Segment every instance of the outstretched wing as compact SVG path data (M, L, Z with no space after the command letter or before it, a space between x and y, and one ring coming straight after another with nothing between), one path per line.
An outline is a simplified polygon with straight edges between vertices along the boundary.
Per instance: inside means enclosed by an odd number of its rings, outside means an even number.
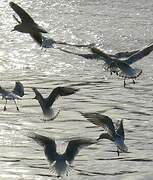
M48 106L52 106L52 105L56 99L60 96L64 96L71 95L77 92L79 90L77 89L76 89L68 87L58 87L54 89L53 90L51 93L48 97L48 98L45 99Z
M124 51L126 52L122 51L124 52L119 52L115 54L112 55L111 53L110 56L120 59L125 58L127 58L133 55L138 52L140 51L138 50L135 50L131 51Z
M9 4L12 9L17 13L20 18L21 18L22 22L34 23L34 21L30 15L23 9L19 6L13 2L10 2Z
M117 129L116 133L118 133L116 134L120 136L123 137L124 140L125 137L123 124L123 120L121 120L118 128Z
M109 65L114 61L115 61L115 58L113 58L108 54L101 50L93 46L94 47L90 47L91 52L100 56L101 57L103 57L102 61L103 60L105 60L103 61Z
M115 128L111 118L107 117L109 116L98 114L100 113L81 113L82 115L88 119L88 121L89 121L98 126L101 126L108 131L109 134L113 137L115 137Z
M74 139L76 140L72 140L69 142L65 152L63 155L66 161L67 161L71 164L75 157L79 152L79 151L82 147L91 145L92 144L96 143L96 141L89 139Z
M129 59L127 59L123 61L129 65L136 62L137 61L150 54L153 50L153 44L152 44L148 46L143 48L143 49L137 52L128 58Z
M44 147L44 152L46 157L50 163L54 163L52 162L56 161L58 155L56 151L56 145L54 140L48 137L34 133L33 133L29 135L29 137L36 141L38 144Z
M33 39L35 41L41 46L42 46L42 40L43 42L42 38L42 34L39 32L33 32L35 33L30 33L30 35Z
M17 95L21 97L25 96L24 95L24 88L23 84L19 81L18 80L15 84L15 86L12 92Z
M82 57L86 59L99 59L99 56L96 54L91 54L87 53L89 54L84 54L72 52L64 49L62 48L57 48L60 50L67 53L76 55Z

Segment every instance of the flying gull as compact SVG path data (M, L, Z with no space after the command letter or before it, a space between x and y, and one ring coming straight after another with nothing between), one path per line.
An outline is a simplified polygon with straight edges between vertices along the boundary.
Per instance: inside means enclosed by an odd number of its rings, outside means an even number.
M16 102L16 99L21 99L19 98L24 96L24 88L22 83L18 81L15 83L15 86L13 90L12 91L8 91L3 88L0 86L0 94L2 95L2 99L5 99L6 101L4 107L4 111L6 111L7 100L13 100L16 106L16 108L19 112L19 109Z
M23 9L19 6L13 2L10 2L9 4L12 9L17 13L21 20L21 22L14 16L13 16L14 18L19 24L15 26L13 30L11 31L18 31L23 33L27 33L30 34L30 35L41 47L42 43L42 34L40 33L46 33L48 32L37 24L35 22L29 14Z
M71 95L77 92L79 90L77 89L76 89L68 87L61 87L59 86L52 90L52 91L48 97L46 98L44 98L38 90L34 87L31 89L35 92L35 96L34 99L37 99L45 116L51 118L48 120L52 120L56 118L59 112L55 114L53 109L52 106L56 99L60 96L66 96Z
M107 116L99 114L100 113L81 113L85 118L94 124L98 126L102 126L106 131L107 129L107 133L102 133L97 140L103 139L107 139L113 142L114 142L117 147L117 151L118 157L120 152L128 152L128 149L124 142L125 138L123 123L123 120L121 120L119 124L115 127L113 122L112 119Z
M102 56L105 63L104 65L105 69L110 70L110 74L115 73L119 76L124 78L124 88L126 84L125 81L127 79L132 79L134 84L135 84L135 79L141 75L142 71L141 69L131 67L131 65L139 60L140 60L151 53L153 50L153 44L150 44L146 46L138 51L137 51L128 57L126 59L122 60L121 59L114 56L115 57L111 57L108 53L107 55L105 52L94 47L91 47L91 49L93 52L97 52L100 56Z
M61 177L65 174L68 175L68 173L71 167L70 166L72 163L75 157L79 152L79 151L82 147L91 145L95 143L96 143L96 141L89 139L76 139L69 141L69 142L65 151L63 154L59 154L56 150L56 144L54 139L41 135L34 133L32 133L29 137L36 141L36 142L44 148L44 152L47 159L48 160L51 167L50 168L51 172L56 173L57 175L57 177Z

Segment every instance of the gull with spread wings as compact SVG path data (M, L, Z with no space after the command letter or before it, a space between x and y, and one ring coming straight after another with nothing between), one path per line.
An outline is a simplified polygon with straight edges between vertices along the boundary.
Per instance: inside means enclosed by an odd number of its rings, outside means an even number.
M62 176L66 173L67 176L69 171L71 167L70 166L72 163L75 157L79 152L79 151L82 147L91 145L95 143L96 143L96 141L89 139L76 139L69 141L68 145L64 153L62 154L57 153L56 148L56 144L54 139L41 135L34 133L33 133L29 135L29 137L36 141L36 142L44 148L44 151L45 155L51 166L50 168L51 172L53 172L57 174L57 177L61 177Z
M104 62L105 62L104 66L106 70L110 70L110 74L115 73L119 76L124 78L124 88L126 84L125 81L127 79L132 79L134 84L135 84L135 79L140 76L140 75L142 72L142 70L137 68L134 68L129 65L131 65L144 57L150 54L153 50L153 44L150 44L146 46L138 51L133 51L134 53L128 57L126 59L122 60L121 59L114 56L115 57L111 57L110 55L105 53L105 52L94 47L91 47L91 50L96 53L103 57Z
M149 44L143 48L138 50L128 51L119 52L115 54L109 54L98 48L93 45L88 46L88 47L92 53L88 53L84 54L72 52L64 49L62 48L58 48L62 51L67 53L72 54L88 59L99 59L104 61L104 69L108 71L109 69L111 76L113 72L119 76L124 78L124 88L126 84L125 81L127 79L132 79L133 81L133 83L135 83L135 79L142 73L142 70L140 69L131 67L131 65L141 59L150 54L153 50L153 44L151 43Z
M34 99L37 99L45 116L51 118L48 120L52 120L56 118L59 112L59 111L55 114L53 109L52 106L56 99L60 96L66 96L71 95L77 92L78 90L79 89L75 89L70 87L62 87L60 86L53 89L53 90L47 98L44 98L38 90L34 87L31 89L34 91L35 95Z
M18 20L16 16L13 16L14 18L19 24L15 26L13 30L11 31L18 31L24 33L29 33L32 38L41 46L42 44L42 34L40 33L46 33L48 32L37 24L35 22L29 14L23 9L19 6L13 2L10 2L9 4L12 9L17 13L21 20L21 22Z
M98 126L102 126L103 128L107 130L107 133L102 133L97 140L103 139L107 139L113 142L114 142L117 147L117 151L118 157L120 152L128 152L128 149L124 142L125 138L123 123L123 120L121 120L119 124L116 124L117 127L115 127L113 122L112 119L107 116L99 114L100 113L81 113L84 117L88 119L89 121Z
M4 107L4 111L8 110L7 109L6 107L7 103L7 100L13 100L16 106L16 108L19 112L19 109L16 102L16 99L21 99L18 97L23 97L24 95L24 88L22 83L18 81L15 83L15 86L13 90L12 91L8 91L3 88L0 86L0 94L2 95L2 99L5 99L6 101Z

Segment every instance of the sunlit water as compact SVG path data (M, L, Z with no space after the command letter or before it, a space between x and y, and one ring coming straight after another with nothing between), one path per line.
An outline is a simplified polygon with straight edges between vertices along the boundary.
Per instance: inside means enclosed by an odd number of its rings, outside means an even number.
M94 139L98 137L101 132L102 128L98 128L90 123L83 117L81 116L80 112L99 112L109 116L115 121L124 119L124 123L126 138L126 143L130 152L117 157L116 148L112 143L106 140L81 150L73 164L74 168L66 179L81 179L128 180L147 180L153 178L153 112L152 108L153 66L153 53L133 65L143 69L143 73L137 80L135 85L128 82L127 88L123 88L123 81L115 76L110 76L109 72L104 72L102 67L103 61L89 60L62 52L56 49L49 49L45 52L35 43L29 35L11 31L16 23L12 16L14 13L9 6L9 1L5 0L1 0L0 7L0 85L9 89L13 88L15 81L19 80L24 84L26 94L21 101L17 101L21 112L17 112L13 102L8 102L7 111L3 113L3 106L5 102L1 99L0 104L1 111L0 116L0 180L14 179L17 180L26 179L30 180L37 179L41 180L48 179L56 179L49 171L49 166L44 155L43 150L40 146L27 137L28 132L36 132L56 139L58 151L64 152L68 140L74 137L89 137ZM106 51L111 52L126 51L141 48L152 41L153 37L153 21L152 0L138 0L140 1L126 0L119 1L111 0L80 0L76 1L72 0L38 0L33 1L23 0L16 0L16 2L29 12L33 18L49 32L49 36L57 40L62 40L71 43L82 44L94 42ZM73 95L58 99L54 104L54 108L61 110L57 119L53 121L44 123L42 120L42 113L37 101L33 99L34 95L32 91L31 87L37 87L45 97L51 92L51 90L60 85L64 86L69 85L81 90ZM69 48L69 50L85 53L86 49Z

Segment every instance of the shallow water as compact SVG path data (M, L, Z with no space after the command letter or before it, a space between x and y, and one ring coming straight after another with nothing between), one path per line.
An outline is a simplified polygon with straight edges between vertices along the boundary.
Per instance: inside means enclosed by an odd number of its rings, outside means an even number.
M9 89L14 86L14 82L19 80L24 84L26 93L22 100L17 101L21 112L17 112L13 103L8 101L7 111L3 112L4 101L0 100L0 106L1 110L0 117L0 180L13 179L26 179L30 180L35 179L56 179L48 170L49 166L44 155L41 147L26 136L30 132L36 132L47 136L54 137L57 141L58 151L64 152L68 140L74 137L89 137L94 139L98 137L101 132L101 128L94 126L81 116L80 112L99 112L109 116L115 121L124 119L124 124L126 136L126 143L130 152L117 157L115 146L111 142L105 141L81 150L73 164L74 168L70 173L68 179L86 179L123 180L147 180L153 178L153 174L152 170L153 164L152 144L153 140L153 130L152 89L153 85L152 81L153 77L152 71L153 67L153 53L133 65L143 69L143 74L136 80L136 84L128 83L127 88L123 88L123 81L115 76L110 76L109 72L104 72L102 67L103 61L89 60L62 52L56 49L49 49L45 52L33 41L29 35L18 33L20 32L10 32L16 23L12 16L14 13L8 4L10 2L6 0L1 0L0 7L0 75L0 85ZM153 37L153 20L152 1L148 0L141 0L137 1L129 0L118 1L112 0L80 0L76 1L72 0L68 1L64 0L39 0L32 1L22 0L14 1L22 6L33 18L49 32L49 36L57 40L62 40L71 43L82 44L94 42L106 51L114 53L120 51L126 51L141 48L152 41ZM37 101L33 100L34 94L31 87L37 87L46 97L51 90L60 85L70 85L81 90L73 95L58 99L54 104L54 108L61 110L57 119L53 121L44 123L42 120L42 113ZM69 48L69 50L85 53L86 49Z

